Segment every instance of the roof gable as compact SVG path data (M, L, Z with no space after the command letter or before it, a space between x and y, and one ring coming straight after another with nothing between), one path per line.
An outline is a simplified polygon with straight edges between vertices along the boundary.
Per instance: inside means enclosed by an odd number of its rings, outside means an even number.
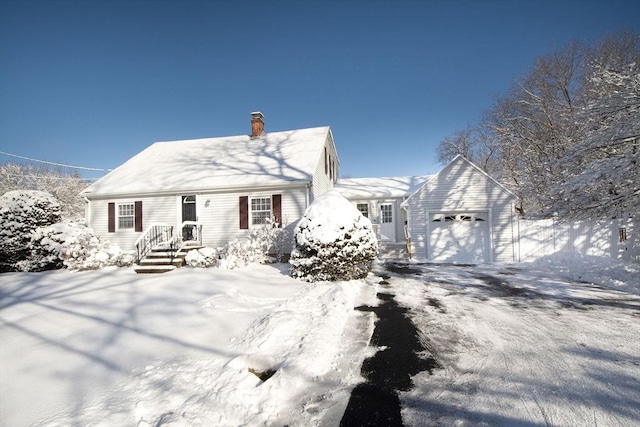
M462 162L468 167L472 168L478 173L485 177L489 181L512 198L517 199L517 196L485 172L472 162L461 155L458 155L437 173L431 177L421 186L414 191L402 204L402 206L407 206L409 202L413 197L438 179L438 177L445 174L457 163Z
M310 182L320 159L327 139L332 140L329 127L313 128L269 133L253 138L247 135L164 142L156 142L87 188L82 194L86 196L95 196L211 190L281 185L293 182Z
M335 188L342 193L344 197L348 199L397 198L406 197L422 186L430 178L427 176L406 176L402 177L361 178L352 178L340 179L336 184Z

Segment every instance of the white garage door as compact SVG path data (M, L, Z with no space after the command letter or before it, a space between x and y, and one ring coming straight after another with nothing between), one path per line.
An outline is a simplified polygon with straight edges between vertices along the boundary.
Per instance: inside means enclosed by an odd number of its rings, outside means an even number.
M490 237L488 216L487 212L471 212L469 213L438 213L430 215L429 259L440 262L490 262Z

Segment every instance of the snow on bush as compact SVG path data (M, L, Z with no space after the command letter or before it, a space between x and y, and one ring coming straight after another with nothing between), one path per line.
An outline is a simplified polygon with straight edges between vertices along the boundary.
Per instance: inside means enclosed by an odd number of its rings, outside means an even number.
M366 277L377 254L378 247L377 240L370 221L360 213L358 209L337 191L333 190L317 198L307 209L294 230L294 246L290 261L291 266L290 273L292 277L311 282L320 281L332 281L360 279Z
M18 269L18 263L28 258L30 254L29 244L32 234L37 228L50 225L59 221L61 216L60 205L52 195L45 192L33 190L18 190L5 193L0 199L0 272L14 271Z
M98 269L109 266L130 266L134 260L133 254L129 252L123 252L117 245L113 245L106 241L101 241L92 229L79 223L65 222L39 228L33 232L29 246L31 251L29 259L19 262L19 269L23 271L39 271L57 269L65 267L71 270L83 270Z
M188 265L195 267L209 267L216 266L223 269L234 269L246 267L250 264L260 264L275 261L268 253L274 251L279 260L282 256L282 247L286 232L279 227L276 219L270 218L261 225L252 227L246 239L234 239L230 241L223 247L216 250L209 248L204 248L197 251L190 251L185 259Z
M206 268L216 266L218 262L218 253L215 249L208 247L197 249L198 250L192 250L188 252L185 258L186 263L191 266L201 268Z

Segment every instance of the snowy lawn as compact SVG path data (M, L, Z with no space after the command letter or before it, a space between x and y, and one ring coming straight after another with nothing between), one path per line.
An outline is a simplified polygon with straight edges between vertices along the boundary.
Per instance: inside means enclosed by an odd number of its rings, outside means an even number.
M595 258L565 259L526 264L469 266L409 265L411 271L395 270L386 286L374 274L364 281L307 284L289 278L284 265L257 266L235 271L184 268L159 276L135 275L131 269L79 272L13 273L0 275L2 333L0 337L0 418L6 426L47 425L139 426L338 425L348 402L351 390L360 380L360 365L374 350L366 347L373 330L372 314L353 309L359 305L376 305L375 292L394 293L420 330L420 338L441 365L430 375L424 372L414 377L415 389L400 393L403 420L406 426L453 425L640 425L640 268ZM276 371L264 383L248 369L258 372ZM385 273L382 266L376 265L376 274Z
M359 369L373 325L371 317L352 310L355 305L374 301L375 286L362 281L310 284L288 278L285 264L233 270L183 268L165 275L136 275L131 268L84 272L9 273L0 276L2 334L0 346L0 417L3 425L14 427L30 425L139 425L240 425L281 424L293 421L310 426L320 417L340 420L351 389L360 380ZM276 374L264 383L248 369L258 372L274 370Z

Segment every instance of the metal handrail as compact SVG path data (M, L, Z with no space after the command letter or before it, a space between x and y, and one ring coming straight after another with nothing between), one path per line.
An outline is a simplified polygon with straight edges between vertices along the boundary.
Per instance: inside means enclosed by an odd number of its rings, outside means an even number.
M161 244L169 244L171 250L173 253L173 245L172 243L174 239L173 226L162 223L156 223L149 226L145 232L137 239L135 244L136 250L136 263L138 263L155 247Z

